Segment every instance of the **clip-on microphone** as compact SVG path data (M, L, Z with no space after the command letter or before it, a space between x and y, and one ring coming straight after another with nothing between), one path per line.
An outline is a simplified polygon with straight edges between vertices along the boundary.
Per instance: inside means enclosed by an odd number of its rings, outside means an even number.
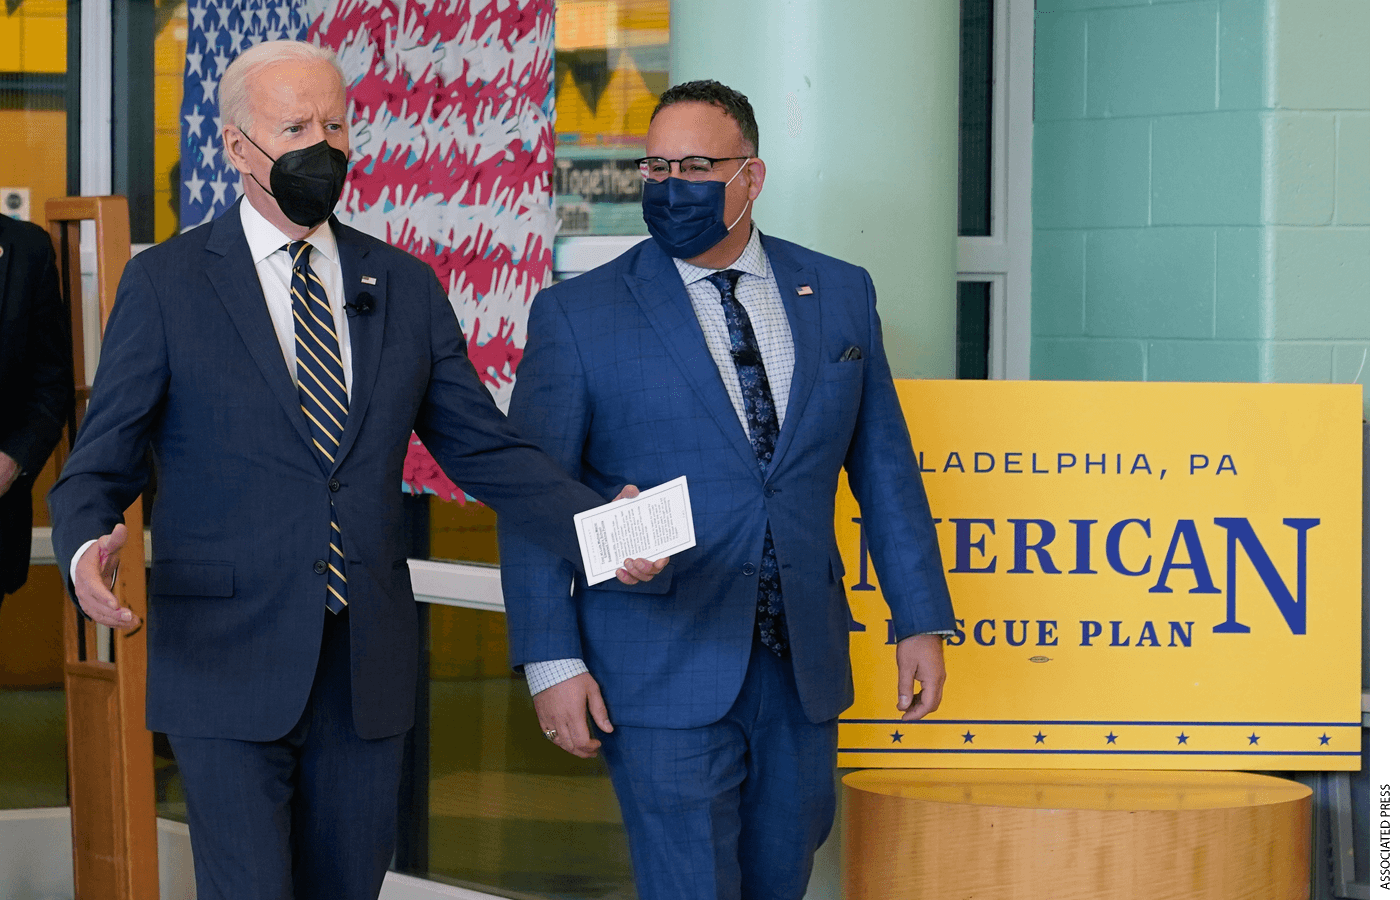
M367 292L360 292L354 301L346 303L345 307L347 317L359 315L367 315L371 313L373 309L373 296Z

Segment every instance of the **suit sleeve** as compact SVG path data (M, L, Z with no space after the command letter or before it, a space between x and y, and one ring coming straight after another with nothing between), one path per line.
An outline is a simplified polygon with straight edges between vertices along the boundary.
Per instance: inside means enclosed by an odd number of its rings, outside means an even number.
M128 264L121 279L114 306L106 328L92 395L70 456L48 498L54 527L53 540L55 555L67 578L67 564L81 544L109 533L144 489L150 475L147 453L169 384L168 356L161 313L155 288L139 257Z
M515 529L531 534L545 553L566 570L583 566L572 515L603 504L606 500L577 481L533 443L522 437L496 406L468 358L466 346L450 304L436 278L429 273L432 375L415 423L415 431L447 475L460 488L498 512L500 529Z
M73 405L74 391L71 342L66 308L61 296L54 252L47 235L40 233L29 254L29 263L35 273L32 290L25 296L10 299L29 305L28 330L25 340L29 389L21 417L0 434L0 450L14 459L25 476L32 476L44 463L58 442Z
M510 420L576 477L582 472L582 456L592 417L587 382L574 335L553 291L543 291L534 300L529 322L529 338L518 372L511 405ZM576 609L571 592L574 572L549 555L525 531L503 528L499 532L502 584L506 604L512 662L517 667L529 662L579 658L583 656Z
M845 463L851 489L862 510L863 526L882 591L891 610L896 638L954 628L953 611L931 513L885 353L873 286L868 274L862 269L871 331L858 418Z

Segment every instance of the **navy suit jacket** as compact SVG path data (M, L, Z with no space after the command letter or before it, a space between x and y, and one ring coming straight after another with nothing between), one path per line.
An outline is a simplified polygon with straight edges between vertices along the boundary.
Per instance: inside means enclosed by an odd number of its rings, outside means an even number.
M331 500L336 504L348 567L355 727L366 740L401 733L411 726L419 646L403 519L402 470L410 433L415 431L456 484L531 531L554 552L578 560L571 515L605 501L579 484L505 423L468 359L456 317L430 267L404 252L333 221L347 297L370 293L372 310L348 319L354 377L348 422L332 471L323 471L272 324L235 205L220 218L139 254L126 267L107 329L89 406L62 476L50 493L56 556L64 568L81 543L108 533L148 482L147 448L159 473L151 525L148 723L153 730L190 736L272 741L290 731L305 707L318 660L327 579L314 568L327 554Z
M510 421L587 484L603 493L630 482L644 488L687 475L698 541L650 583L627 587L614 580L591 587L527 536L501 528L502 572L514 664L581 656L599 682L614 723L658 727L694 727L715 722L729 710L745 676L753 633L760 561L766 526L770 525L779 564L796 681L805 713L815 723L836 716L853 701L848 639L850 616L841 581L844 571L834 536L834 499L842 467L862 508L869 548L899 637L953 627L953 616L928 504L885 356L871 279L863 269L765 235L763 239L791 325L796 359L786 414L766 479L730 401L674 263L651 239L609 264L541 292L534 301L528 340L512 397ZM842 360L852 346L861 358Z
M14 592L26 582L29 567L32 526L32 485L59 439L73 406L72 349L69 334L68 310L61 297L53 245L47 232L38 226L0 215L0 450L16 461L22 474L0 499L0 595Z

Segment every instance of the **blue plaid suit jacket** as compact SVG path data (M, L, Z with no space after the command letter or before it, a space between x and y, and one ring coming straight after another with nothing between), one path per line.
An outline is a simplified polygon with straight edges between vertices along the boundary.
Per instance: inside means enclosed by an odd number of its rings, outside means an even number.
M845 468L862 512L871 553L899 637L953 627L953 617L930 512L885 355L872 282L863 269L765 235L763 239L792 327L796 358L788 409L766 480L728 396L674 264L650 239L609 264L541 292L533 302L528 339L511 402L510 421L586 484L608 497L630 482L644 489L685 474L689 481L697 541L652 582L629 587L613 580L588 589L569 566L517 530L501 529L502 575L514 664L581 656L597 678L614 723L659 727L696 727L717 721L732 706L745 674L752 641L758 583L757 569L768 522L771 526L782 581L794 670L804 711L814 723L836 717L853 699L848 642L849 614L834 531L834 501L840 469ZM854 345L862 358L841 360Z

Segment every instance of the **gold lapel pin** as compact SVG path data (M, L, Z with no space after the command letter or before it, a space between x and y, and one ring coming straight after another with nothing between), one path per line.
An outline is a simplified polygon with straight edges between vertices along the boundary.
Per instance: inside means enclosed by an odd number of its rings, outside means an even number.
M362 284L366 284L372 286L377 284L377 280L375 277L367 275L363 275L360 280Z

